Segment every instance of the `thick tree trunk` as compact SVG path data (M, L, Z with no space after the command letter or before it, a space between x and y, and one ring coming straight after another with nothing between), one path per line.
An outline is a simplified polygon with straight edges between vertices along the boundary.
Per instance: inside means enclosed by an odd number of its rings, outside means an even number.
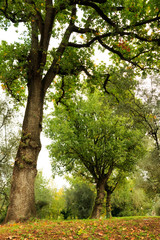
M106 218L111 218L112 217L111 210L111 192L109 191L107 191L106 202Z
M105 181L101 180L99 181L98 182L96 187L97 191L97 195L96 197L94 206L92 211L91 218L94 219L98 219L100 218L103 205L105 196Z
M16 222L25 220L32 216L36 214L35 208L34 185L37 170L36 170L38 154L39 154L41 148L40 137L43 112L43 105L44 95L42 91L41 81L38 80L33 82L32 86L29 87L29 93L27 105L24 118L22 130L22 135L14 165L12 181L11 186L10 201L6 217L4 222L9 222L13 221Z

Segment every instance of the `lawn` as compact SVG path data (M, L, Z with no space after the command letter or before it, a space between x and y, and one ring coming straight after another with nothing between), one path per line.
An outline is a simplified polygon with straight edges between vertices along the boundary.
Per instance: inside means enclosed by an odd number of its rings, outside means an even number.
M49 240L54 239L58 240L77 239L100 240L103 239L116 240L125 239L132 240L136 239L153 240L160 239L160 217L131 217L129 218L114 218L107 220L78 220L62 221L40 220L29 221L24 223L18 223L12 224L0 225L0 240L14 240L21 239L19 240L39 239L43 240L44 239Z

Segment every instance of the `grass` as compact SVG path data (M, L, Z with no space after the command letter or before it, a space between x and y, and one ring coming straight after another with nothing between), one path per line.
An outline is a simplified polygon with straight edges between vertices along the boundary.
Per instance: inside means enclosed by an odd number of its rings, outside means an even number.
M156 240L160 239L160 217L127 217L123 218L114 218L106 220L76 220L62 221L40 220L28 221L24 223L18 223L12 224L0 225L0 240L20 240L39 239L44 240L42 239L50 240L54 239L59 240L80 239L97 240L117 240L124 239L133 240L137 239L152 240Z

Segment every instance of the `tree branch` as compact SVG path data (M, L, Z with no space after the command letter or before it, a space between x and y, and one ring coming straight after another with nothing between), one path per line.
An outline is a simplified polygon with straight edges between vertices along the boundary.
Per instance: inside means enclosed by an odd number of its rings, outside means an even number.
M106 49L113 53L114 53L119 56L121 60L124 60L130 63L135 66L141 68L139 69L143 70L145 69L138 64L139 63L134 62L129 58L125 57L121 52L115 49L114 48L107 45L100 39L98 39L99 43Z
M101 17L101 18L111 26L115 28L117 28L117 24L116 24L105 14L104 13L97 4L94 3L103 3L107 2L105 0L103 1L104 0L100 1L96 1L80 0L76 1L72 0L74 1L70 1L80 5L89 6L93 8Z
M46 53L47 51L49 46L49 42L51 37L53 25L55 18L56 14L56 10L57 9L53 8L52 2L51 0L47 0L46 3L46 11L45 20L46 21L42 22L41 27L42 28L41 33L40 45L40 49L42 49L46 57ZM43 61L44 63L44 60Z
M109 81L110 74L107 74L106 78L103 84L103 86L105 93L106 93L113 96L119 104L120 101L119 100L115 95L116 94L112 94L114 93L108 91L106 88L106 86Z
M62 81L60 90L61 89L62 90L62 94L56 102L57 106L59 102L60 104L61 102L61 101L64 97L65 96L65 92L64 85L65 87L64 82L64 76L62 76Z
M155 22L160 20L160 17L157 16L157 17L151 19L145 20L141 20L143 21L138 22L133 25L126 27L126 29L139 26L145 25L150 23Z
M55 76L58 74L60 67L61 56L62 56L65 50L68 45L69 39L73 30L74 26L74 22L76 18L76 6L73 6L71 16L69 25L65 32L62 40L56 52L55 58L54 59L50 67L50 68L45 76L43 80L44 88L44 93L47 90Z
M115 33L115 35L118 34L121 36L130 36L137 39L142 41L143 42L157 42L159 46L160 42L160 37L159 39L157 38L152 38L149 36L143 37L145 36L141 36L133 32L125 32L124 29L120 30L122 29L118 29Z

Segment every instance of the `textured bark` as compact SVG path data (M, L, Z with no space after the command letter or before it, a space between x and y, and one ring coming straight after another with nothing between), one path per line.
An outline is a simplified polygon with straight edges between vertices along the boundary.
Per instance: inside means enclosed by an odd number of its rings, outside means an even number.
M107 191L106 202L106 218L111 218L112 217L111 210L111 192L109 191Z
M12 180L10 197L10 201L6 217L4 222L9 222L13 221L16 222L28 219L30 217L36 214L35 208L34 185L37 169L36 171L37 161L38 155L41 148L40 138L43 110L43 105L44 95L42 91L41 81L37 80L32 81L32 85L29 86L29 92L27 105L23 123L22 131L22 135L14 165Z
M27 61L27 72L28 94L28 100L22 130L22 136L15 161L12 180L10 197L10 201L6 217L5 222L26 220L27 219L35 214L34 183L37 171L36 168L38 155L41 149L40 136L42 128L43 105L45 94L48 88L59 71L59 62L67 45L71 34L73 30L74 22L72 18L75 14L76 8L73 6L72 14L70 23L64 34L61 42L57 50L56 55L47 73L43 76L43 68L46 64L47 54L50 38L52 33L52 29L56 13L51 0L46 2L46 10L45 21L37 15L33 17L33 21L31 23L31 48L29 54L26 59ZM38 36L39 32L41 33L40 42ZM37 18L39 21L37 26Z
M99 180L96 187L97 191L97 195L95 201L95 202L91 216L92 219L98 219L100 218L103 205L105 196L105 181L100 180L100 182Z

